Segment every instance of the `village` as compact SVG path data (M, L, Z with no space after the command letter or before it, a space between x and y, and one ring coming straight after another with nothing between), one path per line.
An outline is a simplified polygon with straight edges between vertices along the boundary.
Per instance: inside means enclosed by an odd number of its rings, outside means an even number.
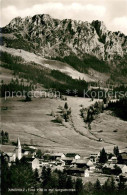
M75 153L66 153L66 154L58 152L57 153L53 152L48 152L42 153L41 150L31 145L32 146L22 146L19 137L17 140L17 145L14 150L13 152L2 152L4 159L8 164L8 166L15 165L16 167L16 161L19 160L24 159L26 164L30 166L33 170L37 169L40 174L43 168L44 167L49 168L52 170L50 171L58 170L62 172L66 172L66 174L71 176L74 177L81 177L84 182L90 180L88 179L94 178L94 174L95 175L100 179L105 177L105 178L113 176L116 182L118 182L120 178L125 181L126 185L127 183L127 151L122 151L124 152L119 151L118 147L114 147L114 149L113 153L106 153L104 147L99 153L95 153L88 155L90 156L85 157Z

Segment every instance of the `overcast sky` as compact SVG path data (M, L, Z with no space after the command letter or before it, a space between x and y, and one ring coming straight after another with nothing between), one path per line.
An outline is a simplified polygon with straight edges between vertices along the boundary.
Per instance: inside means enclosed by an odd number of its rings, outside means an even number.
M1 21L0 26L4 26L9 23L12 18L19 16L23 17L28 16L32 16L36 14L50 14L52 17L61 19L68 18L85 21L99 20L104 21L104 22L109 30L116 31L120 31L126 34L127 36L127 0L74 0L21 0L0 0L1 4Z

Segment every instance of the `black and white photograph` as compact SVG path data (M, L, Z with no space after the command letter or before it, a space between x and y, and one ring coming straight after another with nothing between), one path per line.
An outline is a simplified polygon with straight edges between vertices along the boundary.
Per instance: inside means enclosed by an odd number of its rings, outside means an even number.
M0 195L127 195L127 0L0 0L0 84L1 94L0 98L1 110L0 141Z

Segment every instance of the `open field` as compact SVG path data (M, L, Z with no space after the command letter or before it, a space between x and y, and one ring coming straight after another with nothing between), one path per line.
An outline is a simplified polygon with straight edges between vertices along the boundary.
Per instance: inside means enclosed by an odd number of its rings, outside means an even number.
M52 110L56 113L60 111L58 108L59 105L64 106L65 101L59 99L41 98L35 98L30 102L23 102L21 98L7 98L7 100L2 99L2 108L1 112L2 128L5 131L9 132L10 140L16 142L18 135L20 138L22 143L30 144L32 139L33 144L40 148L44 150L56 151L61 152L76 152L84 156L86 156L91 153L98 153L103 146L108 150L112 150L115 144L119 146L121 150L126 147L126 140L125 136L127 128L127 123L119 119L114 118L114 122L109 120L111 116L108 116L108 118L103 118L102 124L98 121L93 122L92 127L92 131L90 132L85 128L85 124L80 116L80 105L83 103L84 107L94 103L89 99L80 98L74 97L67 97L68 106L72 108L72 120L68 123L60 124L53 122L54 118L50 114ZM97 138L101 136L105 141L99 142ZM116 129L121 126L116 134L112 131ZM101 129L99 128L103 129L103 133L95 133ZM96 136L92 135L91 132L96 134ZM5 106L8 109L4 109ZM95 123L97 123L96 126L95 128Z
M8 69L6 69L2 67L0 67L0 80L1 80L5 81L3 82L7 84L10 83L11 79L15 76L12 75L12 71Z
M88 130L86 125L80 115L81 104L84 107L88 107L89 105L94 104L96 100L92 101L88 98L68 97L67 98L67 102L72 111L71 118L70 122L60 124L53 122L54 118L50 115L52 110L57 114L61 111L57 108L60 106L64 106L65 102L59 99L41 98L35 98L30 102L22 102L23 98L7 98L7 100L2 99L1 104L2 104L1 115L2 124L1 127L3 130L8 132L10 136L10 140L16 142L18 135L20 138L22 143L31 144L31 142L39 148L46 150L61 152L76 152L84 156L86 156L91 153L95 153L99 152L104 146L106 150L110 151L113 149L114 145L118 145L120 149L126 149L127 145L127 122L113 116L109 112L105 112L99 115L96 120L91 123L92 130ZM1 68L2 73L1 76L5 83L9 83L14 76L11 71L7 69ZM6 151L14 149L14 147L8 145L3 147ZM37 89L40 90L44 89L43 86L38 84ZM102 142L97 141L100 138L102 138ZM4 108L7 107L7 109Z
M100 114L95 121L94 120L91 126L91 132L95 135L101 137L106 143L110 142L119 146L120 146L121 149L124 149L125 146L127 149L127 121L124 121L117 117L113 116L112 112L110 111L105 111L105 112Z

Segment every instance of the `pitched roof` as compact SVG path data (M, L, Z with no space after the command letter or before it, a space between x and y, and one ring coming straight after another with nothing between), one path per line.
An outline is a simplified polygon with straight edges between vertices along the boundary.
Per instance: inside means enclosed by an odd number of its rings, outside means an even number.
M122 164L118 164L116 165L122 169L123 167L127 167L126 165Z
M111 169L115 169L115 166L117 166L122 169L122 168L127 165L122 164L116 164L118 165L114 164L111 164L105 163L103 167L106 167Z
M106 163L103 165L103 169L104 167L107 168L114 169L115 164L110 164Z
M113 160L117 160L117 158L118 157L114 156L110 158Z
M127 160L127 153L122 153L121 156L123 160Z
M53 156L58 157L56 156L60 157L65 154L63 153L51 153L50 156Z
M87 164L89 160L90 159L80 159L76 160L74 159L72 163L81 164Z
M72 153L68 153L67 152L66 157L76 157L74 156L78 155L80 154Z
M84 168L79 168L75 167L69 168L71 167L67 168L66 169L66 170L75 171L77 171L84 172Z
M73 161L74 158L72 157L66 157L61 159L64 161Z
M7 153L4 154L8 156L11 157L15 154L12 152L9 152Z

